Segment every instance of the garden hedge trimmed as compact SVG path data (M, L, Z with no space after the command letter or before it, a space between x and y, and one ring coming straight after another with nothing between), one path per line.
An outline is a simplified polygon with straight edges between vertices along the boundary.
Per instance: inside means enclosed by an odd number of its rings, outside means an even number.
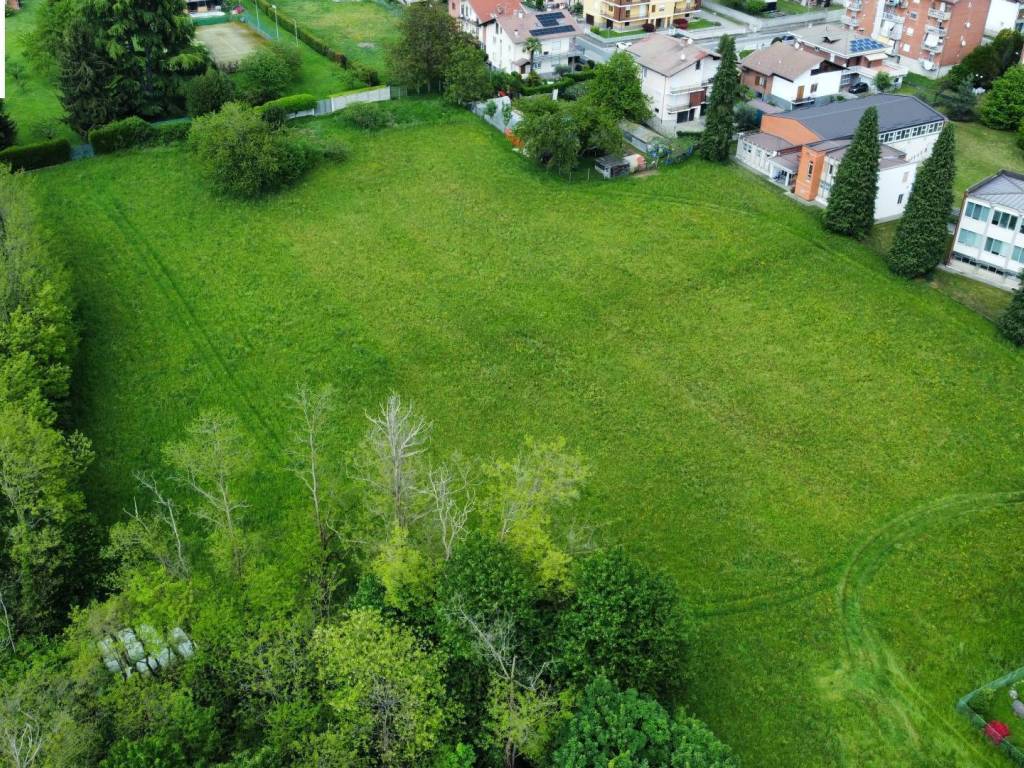
M105 154L151 143L154 137L154 130L151 125L138 116L132 116L89 130L88 139L96 155Z
M64 163L71 159L71 144L66 138L38 143L11 147L0 151L0 162L9 164L12 171L25 170L31 170Z
M317 101L315 97L309 94L295 94L266 102L256 109L267 122L280 123L284 121L289 114L315 109Z
M279 24L296 30L298 38L315 51L346 68L350 65L347 57L339 51L333 48L326 42L312 33L290 16L279 9L275 10L272 3L268 0L254 0L257 6L265 13L269 15L276 15Z

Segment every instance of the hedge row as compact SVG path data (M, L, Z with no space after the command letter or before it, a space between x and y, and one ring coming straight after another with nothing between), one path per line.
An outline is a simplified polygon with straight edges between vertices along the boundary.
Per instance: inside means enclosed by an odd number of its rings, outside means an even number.
M11 147L0 151L0 163L7 163L13 171L23 170L31 170L64 163L71 159L71 144L66 138L38 143Z
M574 84L588 80L595 76L595 69L586 69L581 71L567 73L557 80L544 83L532 86L524 85L522 89L522 95L527 96L550 92L556 88L561 90Z
M310 110L316 107L317 99L309 94L295 94L266 102L256 109L265 117L278 114L284 116L294 113Z
M88 137L95 154L105 154L130 148L172 143L186 138L191 126L190 121L180 121L151 124L136 116L132 116L91 130Z
M270 0L253 0L268 17L275 14L279 24L296 31L298 38L312 49L329 59L339 64L343 67L348 67L348 59L344 54L333 48L326 42L312 33L303 26L298 24L293 18L279 9L275 10Z

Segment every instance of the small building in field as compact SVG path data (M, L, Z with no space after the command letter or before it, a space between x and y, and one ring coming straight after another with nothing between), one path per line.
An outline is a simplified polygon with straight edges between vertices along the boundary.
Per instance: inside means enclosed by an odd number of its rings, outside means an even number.
M863 114L869 106L877 109L879 120L879 138L881 145L878 186L874 215L876 222L898 218L904 211L918 167L929 155L947 118L916 98L909 96L880 94L762 117L760 130L740 135L736 160L793 193L796 197L822 206L826 205L836 174Z
M945 264L945 269L1009 290L1020 288L1024 271L1024 174L1004 170L972 186L965 192L952 245Z
M651 34L630 46L628 50L639 66L642 89L650 102L652 117L647 123L662 135L673 136L679 133L703 130L705 110L711 82L718 68L719 55L700 46L685 38L656 34Z
M840 91L843 68L816 53L781 42L777 42L767 48L753 51L741 61L741 82L766 102L786 110L830 102Z
M580 61L580 53L576 45L576 39L583 31L569 12L565 10L546 11L542 12L528 11L521 6L510 12L496 16L494 33L487 35L484 46L490 65L495 69L525 75L532 71L544 77L554 77L560 67L572 68ZM529 50L534 39L538 50Z

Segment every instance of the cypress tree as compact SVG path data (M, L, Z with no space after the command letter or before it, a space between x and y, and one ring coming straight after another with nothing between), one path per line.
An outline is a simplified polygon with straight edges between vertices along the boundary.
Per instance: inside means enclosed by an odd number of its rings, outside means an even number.
M15 121L6 113L4 100L0 98L0 150L11 146L15 143L17 132L17 127Z
M870 231L874 221L875 200L877 195L880 148L877 110L870 106L862 116L853 138L839 166L829 197L824 219L824 226L831 231L862 238Z
M1004 336L1018 346L1024 346L1024 284L1014 293L1010 304L1006 311L1000 319L998 325L999 329Z
M915 277L930 271L939 263L946 248L948 215L954 199L953 186L955 174L955 138L953 124L947 122L933 148L931 156L921 165L914 182L907 205L888 256L889 267L895 274L905 277Z
M129 105L116 98L111 85L117 75L116 70L99 49L94 32L85 18L76 18L70 22L57 53L62 104L66 113L65 119L72 129L84 135L90 128L108 123L132 113Z
M698 148L701 158L721 162L727 161L734 127L734 106L739 87L739 78L734 39L727 35L721 38L719 49L720 57L719 66L712 83L712 90L707 104L705 129L700 139Z

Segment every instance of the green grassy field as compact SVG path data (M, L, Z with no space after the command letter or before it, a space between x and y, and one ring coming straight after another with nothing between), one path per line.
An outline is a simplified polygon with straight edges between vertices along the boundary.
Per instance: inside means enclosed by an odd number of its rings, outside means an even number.
M570 183L532 169L501 136L467 114L413 104L422 114L437 113L437 121L374 133L350 133L335 119L319 121L316 129L341 133L352 151L346 162L319 168L295 188L259 203L226 203L210 196L182 148L164 148L104 157L45 170L30 179L54 218L74 269L84 331L75 385L77 424L93 439L98 458L88 477L88 495L97 511L112 517L131 499L131 471L154 466L160 448L202 408L219 404L237 412L262 449L250 498L268 537L289 528L292 481L280 469L288 425L283 400L301 380L334 382L342 394L342 430L351 445L363 428L363 414L394 389L434 420L437 445L473 456L510 455L524 436L565 436L590 461L594 474L581 505L610 524L605 537L671 570L700 619L686 703L757 768L1002 765L952 709L957 696L1021 663L1021 606L1007 587L1024 577L1018 546L1024 531L1024 416L1019 403L1024 355L1000 339L989 321L926 285L895 280L870 248L821 232L817 212L797 205L737 167L690 162L641 178Z
M381 0L280 0L278 7L351 60L375 68L386 78L388 70L386 47L399 39L397 24L401 13L401 6L396 3L388 4Z
M18 125L17 143L29 143L54 138L77 139L73 131L62 122L63 109L59 101L55 80L51 73L40 71L35 63L30 63L25 56L25 37L34 27L41 0L27 0L21 11L6 19L5 38L5 55L8 68L13 64L20 67L24 73L23 78L17 81L7 76L5 108Z

